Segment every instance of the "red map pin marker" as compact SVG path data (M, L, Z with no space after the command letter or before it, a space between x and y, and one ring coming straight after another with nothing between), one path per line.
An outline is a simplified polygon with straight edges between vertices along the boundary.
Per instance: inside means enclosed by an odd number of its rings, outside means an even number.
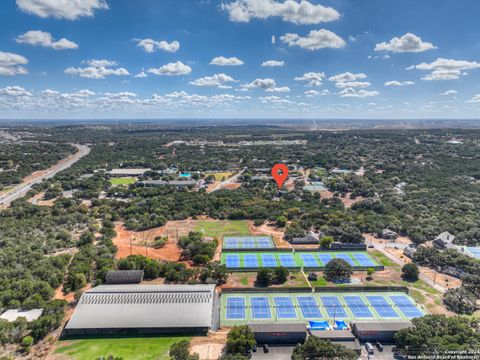
M285 164L279 163L280 164L275 164L272 169L272 175L278 186L280 190L288 176L288 168Z

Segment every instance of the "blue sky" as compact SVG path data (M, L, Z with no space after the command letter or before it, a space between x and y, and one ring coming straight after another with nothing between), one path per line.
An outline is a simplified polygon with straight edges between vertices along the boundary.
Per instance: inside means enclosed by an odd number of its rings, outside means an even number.
M449 1L427 0L418 1L352 0L225 0L221 1L163 0L128 1L124 0L69 0L66 6L59 6L56 0L4 0L0 12L0 118L206 118L478 118L480 111L480 32L478 26L479 2L475 0Z

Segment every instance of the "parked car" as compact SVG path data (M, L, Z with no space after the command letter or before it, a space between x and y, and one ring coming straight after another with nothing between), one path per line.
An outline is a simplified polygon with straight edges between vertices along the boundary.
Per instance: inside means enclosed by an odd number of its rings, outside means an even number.
M372 344L368 342L365 345L366 350L369 355L375 354L374 353L374 348Z
M369 245L368 248L370 248L370 249L375 247L373 246L375 245Z
M257 344L253 345L252 350L254 352L258 351L257 350L257 345L255 345Z
M377 348L379 351L383 351L384 349L383 345L379 342L377 341L375 344Z
M266 343L265 345L264 343L263 348L264 353L268 353L269 351L269 347Z

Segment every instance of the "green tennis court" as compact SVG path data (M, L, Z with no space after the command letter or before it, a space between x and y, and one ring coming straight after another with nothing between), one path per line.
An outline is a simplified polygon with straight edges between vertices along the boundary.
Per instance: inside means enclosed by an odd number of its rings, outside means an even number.
M252 322L275 322L302 321L306 323L310 321L326 321L333 326L335 320L343 320L347 322L358 320L404 320L423 316L427 313L408 294L401 292L375 292L348 292L336 293L321 292L317 293L299 292L253 292L223 293L221 297L221 326L243 325Z

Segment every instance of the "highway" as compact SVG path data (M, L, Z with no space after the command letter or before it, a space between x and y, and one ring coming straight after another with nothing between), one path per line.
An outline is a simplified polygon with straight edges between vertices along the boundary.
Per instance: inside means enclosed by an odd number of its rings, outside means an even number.
M66 158L61 160L56 164L46 170L40 175L28 181L25 181L11 189L5 193L0 196L0 207L4 208L9 206L10 203L15 200L24 196L31 189L33 185L40 183L45 179L48 179L53 177L58 173L68 168L84 156L88 154L91 150L88 146L77 144L71 144L76 147L78 151L74 154Z

